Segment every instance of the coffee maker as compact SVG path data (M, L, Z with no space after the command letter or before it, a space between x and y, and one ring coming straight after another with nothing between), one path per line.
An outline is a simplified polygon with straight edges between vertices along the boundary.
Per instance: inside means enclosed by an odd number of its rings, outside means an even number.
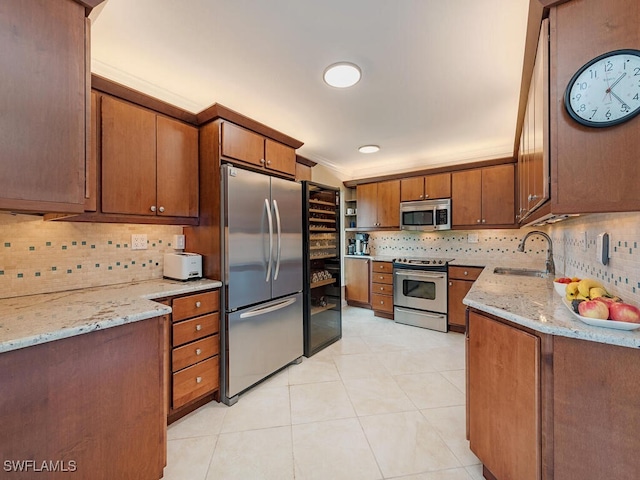
M356 233L355 238L356 238L355 255L365 255L369 254L369 248L368 244L369 240L369 233Z

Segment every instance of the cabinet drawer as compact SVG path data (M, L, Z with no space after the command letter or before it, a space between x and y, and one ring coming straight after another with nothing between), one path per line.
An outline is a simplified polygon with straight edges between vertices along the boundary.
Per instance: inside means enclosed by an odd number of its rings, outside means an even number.
M387 284L373 283L372 286L372 293L375 294L384 295L388 295L392 296L393 294L393 285Z
M219 335L217 334L192 342L172 350L172 371L175 372L189 366L211 357L219 353Z
M372 309L377 311L381 311L389 313L393 313L393 297L391 296L376 294L372 294Z
M219 357L215 356L211 358L198 363L173 374L173 409L176 409L195 399L215 390L219 387Z
M172 305L172 318L174 322L217 311L219 308L219 291L212 291L178 298L174 299Z
M387 262L373 261L373 263L372 270L374 274L377 273L387 273L391 274L393 271L393 266L391 262Z
M173 347L175 347L219 332L219 313L214 313L173 324Z
M452 279L466 280L475 281L483 270L483 268L479 267L449 266L449 277Z
M393 284L393 274L391 273L381 273L373 272L372 275L372 282L391 285Z

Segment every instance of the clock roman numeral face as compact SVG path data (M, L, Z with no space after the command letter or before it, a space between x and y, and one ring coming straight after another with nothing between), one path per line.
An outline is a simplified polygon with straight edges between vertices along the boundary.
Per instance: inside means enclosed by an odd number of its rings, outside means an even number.
M578 122L588 126L600 127L609 126L621 123L640 113L640 51L632 50L620 50L602 55L589 62L579 70L569 83L565 95L565 105L570 116Z

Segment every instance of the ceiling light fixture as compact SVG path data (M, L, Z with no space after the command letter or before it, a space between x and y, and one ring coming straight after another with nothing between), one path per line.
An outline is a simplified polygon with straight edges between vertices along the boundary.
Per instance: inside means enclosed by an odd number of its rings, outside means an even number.
M379 151L380 147L376 145L365 145L360 147L359 147L358 151L361 153L366 153L364 154L371 153L375 153Z
M357 65L347 62L339 62L329 66L325 69L323 77L325 82L329 85L338 88L345 88L350 87L358 83L361 77L361 70Z

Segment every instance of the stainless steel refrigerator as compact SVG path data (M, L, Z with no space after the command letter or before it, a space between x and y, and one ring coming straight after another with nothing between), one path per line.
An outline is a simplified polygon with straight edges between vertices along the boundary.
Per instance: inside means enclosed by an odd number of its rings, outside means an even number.
M292 362L299 362L303 353L303 296L302 209L302 191L299 183L257 173L226 164L221 167L222 246L223 250L222 269L225 311L224 327L222 331L222 361L221 396L224 403L231 405L236 402L240 393Z

